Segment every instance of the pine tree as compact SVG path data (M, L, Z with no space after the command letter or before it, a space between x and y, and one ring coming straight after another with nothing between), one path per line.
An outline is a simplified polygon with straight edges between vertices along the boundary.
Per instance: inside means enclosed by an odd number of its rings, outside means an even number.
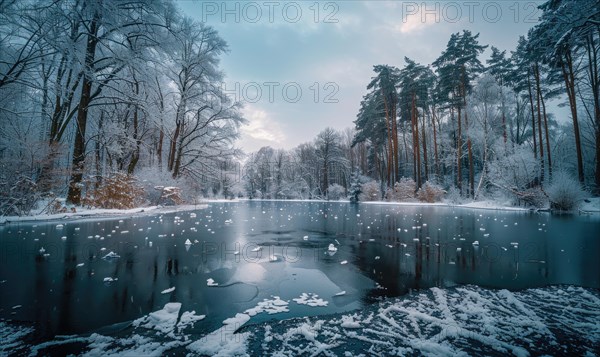
M362 187L359 170L357 168L351 175L350 181L349 198L351 203L358 203L359 201L359 197L362 192L361 185Z
M479 34L473 35L469 30L463 30L462 34L458 33L452 34L446 48L438 59L432 64L437 70L440 80L440 89L449 105L457 110L458 115L457 152L457 185L462 195L462 147L463 143L462 134L462 123L463 111L466 128L468 128L468 117L465 110L467 103L467 96L471 89L473 80L485 69L477 57L488 47L479 44L478 40ZM474 165L472 153L472 144L467 130L466 134L467 140L467 148L469 172L469 193L472 198L474 194Z

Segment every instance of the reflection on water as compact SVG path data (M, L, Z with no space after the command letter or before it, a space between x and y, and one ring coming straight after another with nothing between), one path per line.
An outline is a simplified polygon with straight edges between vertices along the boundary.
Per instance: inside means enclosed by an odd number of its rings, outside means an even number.
M340 312L359 308L378 296L399 296L413 289L460 284L473 284L495 288L519 289L556 284L568 284L600 288L600 239L598 235L600 220L597 216L555 216L525 212L509 212L430 207L334 203L268 202L240 202L236 203L216 203L203 210L158 216L96 221L56 222L0 226L0 318L37 323L36 338L45 339L57 334L85 333L118 323L129 321L161 308L168 302L182 302L182 311L193 310L208 317L197 327L199 334L220 327L223 320L275 295L290 301L304 292L315 293L330 303L325 308L290 304L290 311L275 316L281 318ZM261 314L253 323L274 317ZM213 279L219 286L207 287L207 279ZM111 252L119 258L104 258ZM161 293L173 287L173 292Z

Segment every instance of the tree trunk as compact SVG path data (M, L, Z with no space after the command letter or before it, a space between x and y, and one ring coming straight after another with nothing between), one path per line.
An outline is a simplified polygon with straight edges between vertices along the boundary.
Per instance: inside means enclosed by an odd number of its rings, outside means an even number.
M548 165L548 170L549 178L551 181L552 177L552 162L551 149L549 133L547 115L545 103L543 96L541 98L542 109L543 111L544 124L545 134L547 159Z
M138 118L139 112L138 107L139 106L135 105L133 115L133 138L136 144L133 154L127 169L128 175L133 175L136 166L138 162L140 157L141 143L141 138L139 132L139 116ZM134 92L137 99L139 92L139 85L138 81L134 78Z
M104 111L102 111L100 115L98 127L98 135L95 142L95 163L96 177L95 181L94 186L96 190L101 186L102 180L101 156L100 136L102 132L104 117Z
M599 50L595 43L593 34L590 33L586 39L586 48L588 56L588 72L590 84L592 91L594 107L595 139L595 161L595 193L600 195L600 75L598 67L599 62L598 54ZM600 36L600 29L598 28L598 34Z
M177 147L177 152L175 156L174 163L172 171L172 176L174 179L178 177L180 173L182 156L183 156L183 149L182 140L180 140L180 142L178 146Z
M575 82L572 59L570 50L567 50L563 59L561 59L561 66L569 101L572 117L575 140L577 157L578 174L578 178L581 184L584 184L584 173L581 143L577 109L575 87Z
M540 156L540 162L541 166L540 171L540 183L544 181L545 162L544 161L544 147L542 139L542 128L541 105L541 98L542 94L541 90L539 68L539 66L536 62L534 65L534 76L536 84L536 100L537 104L538 134L538 138L540 149L539 148Z
M423 112L422 133L423 157L424 167L424 177L425 181L429 181L428 174L428 162L427 147L426 132L425 128L426 120L425 111Z
M438 149L437 138L436 119L435 114L435 106L433 106L432 109L432 125L433 129L434 149L435 173L436 179L440 180L439 163Z
M537 143L535 121L535 112L533 98L532 87L529 75L529 72L528 75L528 80L527 78L528 86L528 90L531 109L532 130L533 142L534 157L537 161Z
M459 190L461 197L463 193L462 188L462 172L461 168L462 152L462 127L461 123L462 119L461 114L461 109L460 104L457 108L457 117L458 131L456 140L457 142L457 186Z
M471 139L469 135L469 129L468 116L466 108L466 95L464 100L465 110L464 114L467 138L468 161L469 165L469 195L474 199L474 163L472 151L472 143Z
M87 42L85 60L85 66L78 110L77 115L73 154L72 159L72 170L67 197L67 202L76 205L81 204L82 183L85 161L85 136L88 111L91 98L92 78L96 47L98 42L97 31L98 33L98 23L100 19L100 14L96 10L90 25L90 31L87 37Z
M386 151L387 161L387 183L388 187L393 187L392 179L391 175L393 168L393 140L392 127L390 115L390 110L388 102L382 86L381 90L381 94L384 102L385 118L387 133L387 138L388 150Z

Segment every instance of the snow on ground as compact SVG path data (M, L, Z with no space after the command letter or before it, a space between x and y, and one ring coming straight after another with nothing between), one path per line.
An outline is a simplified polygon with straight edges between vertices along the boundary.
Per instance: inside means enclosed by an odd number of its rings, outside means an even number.
M582 202L581 206L579 208L580 211L587 212L600 212L600 197L592 197L594 198L589 198L586 200L590 202Z
M548 354L553 355L594 355L600 351L600 294L598 290L567 286L560 286L513 292L505 290L490 290L474 286L460 286L446 289L435 288L413 292L403 297L386 299L351 313L295 319L276 323L248 324L251 318L249 313L238 313L223 322L222 327L205 336L183 334L182 330L195 322L201 324L205 316L186 311L178 318L181 303L167 303L164 308L134 321L130 333L122 337L106 336L95 334L88 336L57 336L54 340L28 347L23 340L34 333L33 329L0 321L0 355L10 353L22 355L48 355L53 349L67 344L80 349L83 356L184 354L224 356L257 355L295 356L300 355L423 355L427 356L450 355L507 355L522 356ZM274 296L272 300L265 300L254 308L257 313L268 313L270 308L288 307L287 302Z
M0 216L0 225L4 224L20 222L53 221L51 220L77 220L93 218L95 219L102 218L125 217L129 217L159 214L163 214L204 209L208 207L206 204L199 204L197 205L163 206L153 206L122 210L118 209L92 209L77 207L78 212L72 213L44 214L36 214L29 216Z
M416 202L376 201L362 202L364 204L390 205L407 206L428 206L451 207L463 208L480 209L496 210L509 211L529 211L529 209L527 208L510 206L508 203L503 203L491 201L478 201L461 204L455 204L447 202L438 202L432 203L422 202L414 201Z

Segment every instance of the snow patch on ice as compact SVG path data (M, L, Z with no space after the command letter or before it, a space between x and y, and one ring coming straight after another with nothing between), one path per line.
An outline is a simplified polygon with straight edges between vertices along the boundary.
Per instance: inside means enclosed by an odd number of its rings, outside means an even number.
M299 298L294 298L293 300L297 303L303 305L307 305L313 307L326 306L328 305L328 301L322 300L324 299L319 298L317 294L309 293L302 293Z
M210 279L207 279L207 286L214 287L214 286L218 286L219 284L215 282L212 278L208 278Z
M172 292L175 291L176 287L172 287L167 289L166 289L162 291L161 290L161 294L167 294Z
M250 316L254 316L260 313L265 312L268 314L273 314L285 312L289 312L288 306L288 302L283 300L278 296L272 296L273 299L263 299L263 301L258 303L256 307L247 310L244 312Z
M182 304L178 302L166 303L163 309L153 312L141 318L134 320L132 324L135 327L142 327L148 329L153 329L165 334L173 332L176 324L180 309Z

